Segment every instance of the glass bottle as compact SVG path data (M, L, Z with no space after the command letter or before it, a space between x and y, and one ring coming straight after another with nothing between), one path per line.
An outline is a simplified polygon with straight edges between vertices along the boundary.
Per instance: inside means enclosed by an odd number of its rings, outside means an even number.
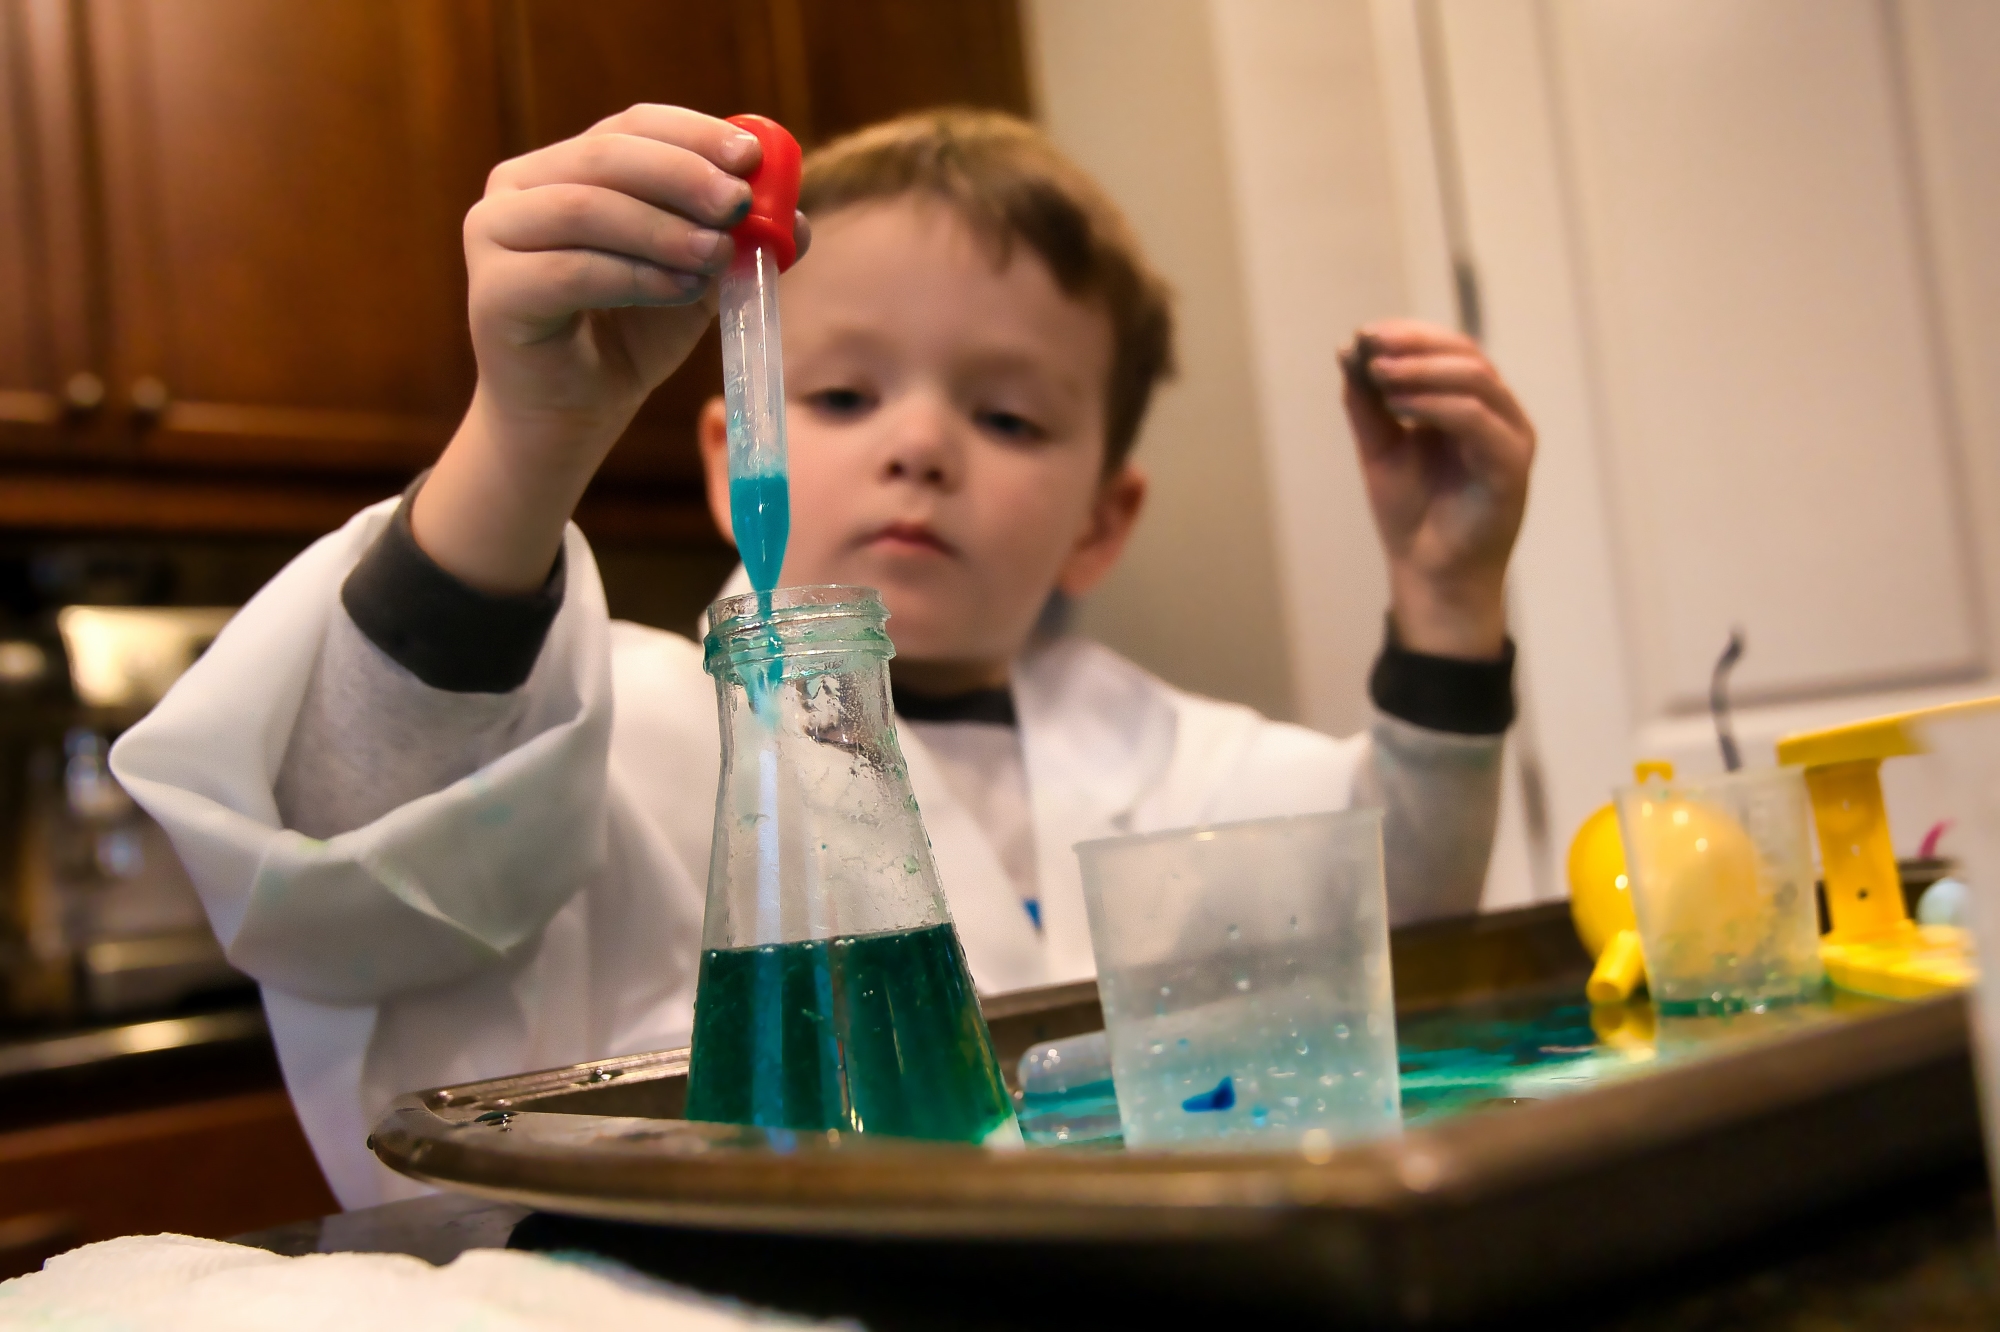
M897 739L888 685L887 611L871 588L789 587L722 599L711 607L704 665L716 680L722 750L686 1111L687 1118L807 1130L828 1128L967 1142L1018 1141L1019 1131L944 897Z

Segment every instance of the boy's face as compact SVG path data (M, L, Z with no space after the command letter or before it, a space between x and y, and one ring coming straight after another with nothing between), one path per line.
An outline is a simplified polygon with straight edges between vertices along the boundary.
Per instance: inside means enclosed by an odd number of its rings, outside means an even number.
M1115 560L1143 500L1144 480L1133 468L1103 476L1106 389L1112 352L1109 320L1098 308L1065 297L1038 256L1018 242L1004 267L952 209L929 201L906 199L854 206L816 220L810 255L785 277L781 288L792 518L783 583L871 585L883 594L899 656L899 675L920 664L935 667L934 687L998 683L1055 588L1077 596L1100 580ZM701 433L712 509L727 533L726 440L719 400L704 413Z

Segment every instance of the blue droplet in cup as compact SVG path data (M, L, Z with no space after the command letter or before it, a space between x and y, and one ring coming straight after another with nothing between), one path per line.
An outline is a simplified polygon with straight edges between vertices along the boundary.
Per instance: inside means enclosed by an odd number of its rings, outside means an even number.
M1224 1076L1212 1090L1186 1098L1182 1103L1183 1110L1192 1113L1230 1110L1235 1106L1236 1099L1232 1076Z

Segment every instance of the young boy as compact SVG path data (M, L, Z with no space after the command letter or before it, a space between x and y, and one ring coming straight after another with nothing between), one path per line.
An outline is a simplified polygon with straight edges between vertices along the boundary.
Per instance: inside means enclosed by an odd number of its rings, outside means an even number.
M349 1207L417 1191L365 1152L369 1124L399 1091L683 1043L689 1029L718 759L712 686L687 638L608 620L588 546L567 520L593 472L649 391L679 364L706 324L758 149L725 121L644 105L497 169L465 228L479 387L463 424L427 479L313 546L254 599L166 700L116 747L114 770L175 838L233 962L260 981L290 1090L332 1186ZM1407 322L1376 326L1350 367L1346 401L1392 574L1391 633L1371 685L1382 714L1368 734L1341 742L1172 689L1109 652L1051 629L1050 603L1087 594L1115 562L1144 502L1145 477L1127 458L1151 391L1171 362L1168 301L1111 203L1030 126L998 115L950 111L879 126L814 154L801 200L815 235L783 289L793 524L783 581L873 585L890 608L903 745L966 955L984 993L1087 976L1094 970L1072 845L1087 837L1368 803L1384 806L1393 914L1400 920L1476 909L1495 817L1501 737L1512 714L1501 580L1523 507L1533 432L1492 369L1465 338ZM700 421L713 510L728 531L724 428L715 403Z

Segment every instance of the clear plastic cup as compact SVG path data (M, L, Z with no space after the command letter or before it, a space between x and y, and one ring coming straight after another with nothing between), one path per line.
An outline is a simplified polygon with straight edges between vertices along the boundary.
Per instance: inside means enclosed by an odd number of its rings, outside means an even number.
M1821 996L1826 982L1821 962L1809 808L1803 777L1797 769L1779 767L1690 781L1652 781L1616 792L1621 829L1650 994L1663 1014L1756 1011Z
M1350 810L1085 842L1078 847L1125 1146L1317 1150L1397 1132L1401 1119L1379 810Z

